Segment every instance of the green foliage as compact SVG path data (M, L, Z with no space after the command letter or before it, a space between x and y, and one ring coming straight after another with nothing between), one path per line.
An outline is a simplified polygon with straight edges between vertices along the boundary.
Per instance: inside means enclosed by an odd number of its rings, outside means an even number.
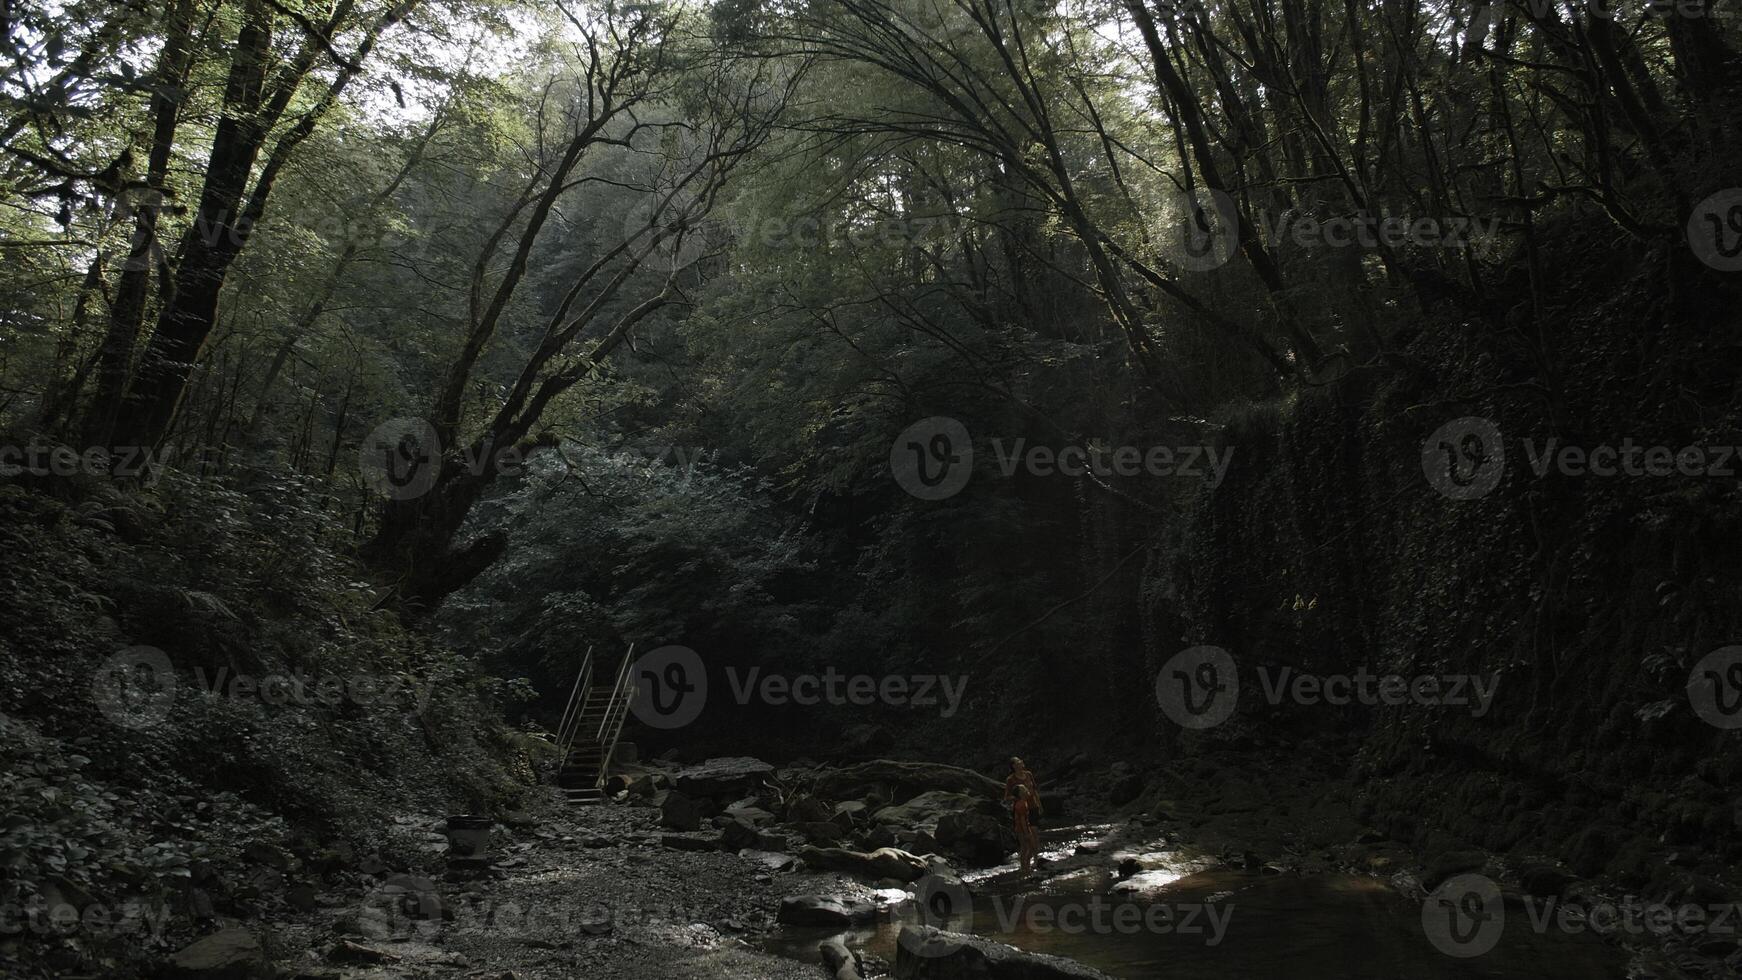
M8 540L7 586L0 614L0 678L5 684L0 788L12 805L0 833L0 852L13 892L36 892L57 879L113 894L160 895L199 862L239 880L242 849L251 842L348 841L360 849L384 846L397 813L499 809L519 796L517 750L493 721L514 686L479 674L475 662L404 628L393 615L373 608L377 592L335 547L345 539L318 494L295 477L263 482L245 490L177 475L147 493L124 493L104 484L80 489L72 505L10 487L0 489L0 526ZM98 669L111 654L136 643L159 647L176 669L174 697L161 721L141 728L125 728L97 708ZM228 687L223 672L310 679L403 684L427 698L368 696L369 687L337 699L277 700Z

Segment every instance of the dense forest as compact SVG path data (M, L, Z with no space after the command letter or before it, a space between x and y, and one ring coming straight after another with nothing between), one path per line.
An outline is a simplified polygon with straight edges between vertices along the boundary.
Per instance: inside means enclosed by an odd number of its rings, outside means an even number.
M1742 11L1726 0L652 0L0 0L0 801L0 976L815 977L865 976L1736 976L1742 969L1742 570ZM1082 888L1154 907L1231 909L1226 943L1184 947L1182 934L1071 944L987 910ZM467 918L465 901L589 907L549 941ZM1640 905L1665 909L1674 926L1636 932L1566 927ZM976 920L898 921L937 888L960 891ZM1505 906L1512 916L1497 952L1460 945ZM392 930L356 925L385 892ZM678 924L641 913L684 893ZM1491 894L1487 917L1435 928ZM1277 907L1318 915L1279 933Z

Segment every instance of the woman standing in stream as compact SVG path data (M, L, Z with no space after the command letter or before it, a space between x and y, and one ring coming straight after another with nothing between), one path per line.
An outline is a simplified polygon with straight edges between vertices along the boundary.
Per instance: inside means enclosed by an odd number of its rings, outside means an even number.
M1023 874L1031 873L1039 851L1038 835L1035 828L1044 811L1040 800L1036 778L1019 757L1011 757L1011 772L1006 781L1003 802L1012 807L1013 827L1018 844L1018 852Z

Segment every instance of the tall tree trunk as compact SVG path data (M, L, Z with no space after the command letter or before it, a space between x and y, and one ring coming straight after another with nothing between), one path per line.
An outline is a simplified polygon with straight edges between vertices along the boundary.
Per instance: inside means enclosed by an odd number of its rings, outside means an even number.
M286 112L298 88L354 7L354 0L339 0L323 28L317 24L296 55L274 73L270 90L263 93L271 31L271 14L255 0L240 34L225 101L226 111L216 133L197 218L184 237L173 290L128 397L123 443L156 446L169 431L186 390L188 379L217 319L219 299L227 273L262 218L275 183L292 154L360 72L382 32L404 19L420 0L402 0L369 26L350 60L341 60L323 94L275 143L250 193L247 183L269 133Z
M178 250L179 259L168 298L125 403L127 416L116 425L115 434L124 445L156 445L167 431L201 347L214 322L218 298L228 266L240 248L242 198L270 122L259 117L272 36L272 17L263 2L250 2L237 38L225 91L223 115L216 128L198 208Z
M147 197L138 202L131 245L116 286L107 332L96 359L97 386L84 418L84 439L88 445L106 445L113 433L144 322L152 271L167 272L158 238L159 208L178 126L181 95L191 61L192 0L178 0L165 19L166 36L156 70L156 88L150 101L154 127L146 174Z

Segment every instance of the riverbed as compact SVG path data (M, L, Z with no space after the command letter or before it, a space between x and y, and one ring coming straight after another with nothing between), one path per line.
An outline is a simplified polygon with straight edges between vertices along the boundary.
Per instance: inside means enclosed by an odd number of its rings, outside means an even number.
M1496 946L1479 956L1457 957L1436 947L1424 927L1423 901L1404 894L1385 877L1336 872L1304 874L1271 869L1239 870L1161 839L1110 846L1115 828L1106 824L1050 829L1043 840L1043 860L1052 865L1025 879L1012 864L963 875L972 893L972 909L941 917L923 913L911 903L889 903L879 923L850 930L782 928L761 940L763 950L815 964L818 942L837 936L883 965L895 963L901 924L923 922L958 932L969 932L1030 951L1065 956L1116 977L1197 980L1286 977L1296 980L1366 980L1482 978L1533 980L1623 980L1627 974L1623 952L1592 936L1538 933L1521 910L1506 917ZM1141 869L1122 877L1117 870L1120 860L1135 861Z

